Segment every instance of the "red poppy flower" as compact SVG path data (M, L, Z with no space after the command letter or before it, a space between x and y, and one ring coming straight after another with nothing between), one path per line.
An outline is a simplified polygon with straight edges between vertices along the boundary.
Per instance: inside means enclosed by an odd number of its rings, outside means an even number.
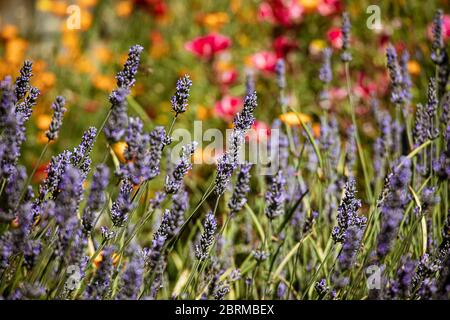
M336 49L340 49L341 48L343 44L342 33L341 29L338 27L333 27L329 29L327 33L327 38L332 47Z
M261 21L265 21L270 23L277 24L284 26L291 26L299 23L303 20L304 9L297 0L270 0L264 2L260 4L258 12L258 16Z
M208 35L195 38L185 44L185 49L190 52L201 58L210 59L216 54L227 49L231 46L231 42L230 38L220 34L208 34Z
M338 13L342 10L342 2L339 0L322 0L318 6L317 9L320 15L323 16L329 16Z
M298 48L298 44L295 40L283 35L282 36L278 36L273 42L273 47L275 51L278 58L285 57L289 52Z
M241 109L242 105L242 100L240 97L228 96L224 96L222 99L216 102L214 110L217 116L222 117L228 120L232 119L237 112Z
M251 62L254 68L261 71L266 72L274 72L275 70L276 63L278 58L276 54L277 53L266 51L263 51L256 53L251 56Z

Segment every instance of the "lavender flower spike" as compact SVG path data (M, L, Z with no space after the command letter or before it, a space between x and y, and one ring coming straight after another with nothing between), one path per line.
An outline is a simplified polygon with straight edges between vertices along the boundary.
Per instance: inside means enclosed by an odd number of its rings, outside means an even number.
M340 204L337 210L338 212L337 217L338 225L333 230L332 235L334 242L345 242L347 235L347 231L351 226L355 226L358 228L363 229L366 222L365 217L358 217L358 211L361 207L361 201L356 198L356 182L354 178L350 178L346 184L344 195Z
M403 213L406 206L409 201L409 193L408 189L411 178L411 160L402 156L400 159L401 167L394 167L393 171L388 178L387 189L387 193L381 205L381 221L380 232L377 239L377 255L379 259L384 258L390 251L392 242L396 236L399 225L403 217Z
M443 11L440 9L436 11L433 19L432 32L433 36L432 49L431 58L433 62L439 65L444 61L445 51L442 31L443 29Z
M102 208L106 201L106 197L104 191L108 184L109 180L109 168L101 163L97 167L93 175L92 183L87 201L86 207L84 208L83 219L82 219L84 231L87 233L90 233L93 227L94 222L95 218L95 214Z
M58 136L59 131L62 125L62 120L63 116L66 111L66 108L64 107L65 103L65 99L63 97L59 96L57 96L55 101L52 105L52 110L53 108L54 112L49 129L46 131L46 135L49 141L55 140Z
M123 300L125 299L130 300L137 300L140 292L141 287L143 283L144 269L144 262L142 257L138 254L133 254L131 261L127 265L121 279L121 284L119 293L116 299Z
M395 48L390 45L386 50L387 63L387 67L389 72L389 76L391 81L391 91L390 98L392 103L396 105L402 104L405 100L405 93L403 83L402 74L397 59L397 54Z
M112 205L111 210L111 218L114 226L123 226L126 221L127 221L129 212L132 210L133 206L131 195L133 188L132 184L127 180L122 180L120 188L119 194L116 200Z
M195 247L195 255L198 260L202 261L206 260L209 256L209 250L213 243L215 234L217 227L216 221L214 215L210 211L206 216L203 224L204 230L201 236L199 243Z
M249 163L244 163L240 165L240 170L237 176L237 179L233 194L231 198L228 203L228 207L230 210L230 215L233 216L240 211L247 201L247 195L250 190L250 171L253 165Z
M24 98L29 89L29 84L32 74L32 62L28 60L26 60L23 65L20 71L20 74L15 83L15 90L14 92L16 97L16 101L20 100Z
M72 165L76 166L80 169L85 179L90 170L90 165L91 161L89 156L93 148L95 140L97 136L97 130L95 127L91 127L87 130L86 130L79 145L75 147L72 154L71 161Z
M172 110L175 112L176 116L181 113L185 112L188 106L188 101L190 89L192 85L192 81L190 80L189 75L185 75L177 81L175 94L172 96L171 101Z
M33 109L32 108L36 105L36 101L40 94L40 93L39 89L35 87L31 87L28 95L24 100L17 105L16 110L15 112L23 117L24 121L27 121L30 117L32 113Z
M116 77L117 81L117 87L122 88L130 89L134 85L135 81L135 76L138 70L140 62L140 55L143 51L143 47L139 45L133 45L129 50L127 61L125 63L122 71L118 72Z
M281 170L273 177L273 178L270 186L266 193L265 198L266 202L265 213L268 218L272 220L282 214L284 207L284 203L286 195L285 187L286 181Z
M226 152L218 159L217 170L217 174L215 180L215 186L214 193L218 196L222 195L225 191L229 183L234 170L236 167L236 163L233 156Z
M327 84L331 82L332 80L331 60L332 50L329 48L325 48L322 52L322 56L323 62L322 60L322 65L319 72L319 78L323 83Z
M85 298L87 299L96 300L107 299L110 291L111 279L112 274L114 269L113 260L114 247L108 246L103 249L102 255L102 261L91 283L87 287L85 293Z
M351 24L348 13L343 11L342 16L342 28L341 26L343 45L342 43L342 48L343 52L341 54L341 58L342 62L349 62L352 60L352 56L349 50L350 46L350 38Z
M247 95L244 100L244 106L241 112L236 114L234 121L234 129L237 130L245 131L249 130L254 123L255 119L253 113L257 105L257 96L255 92Z
M166 175L165 187L165 191L169 194L176 193L182 185L183 179L186 174L192 167L190 159L192 155L195 151L197 144L194 140L192 143L182 147L181 154L181 158L179 162L176 166L171 175Z
M286 85L286 77L285 72L286 74L285 65L285 61L282 59L278 59L276 63L275 70L276 74L276 78L278 87L280 90L285 89Z
M109 143L114 143L120 141L125 132L127 125L127 103L126 98L129 93L129 90L125 88L120 88L113 91L110 96L109 99L111 106L111 113L104 128L104 132Z

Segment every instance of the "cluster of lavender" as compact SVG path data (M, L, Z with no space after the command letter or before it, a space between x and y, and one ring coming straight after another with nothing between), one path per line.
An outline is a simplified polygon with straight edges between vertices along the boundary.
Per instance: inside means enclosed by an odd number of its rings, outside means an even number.
M311 134L312 127L307 124L297 127L274 121L271 128L280 132L278 141L270 146L279 152L272 165L275 173L259 179L252 177L251 171L261 172L261 167L241 160L246 135L254 124L257 101L253 76L248 75L243 109L235 115L228 148L218 160L213 181L189 213L190 201L196 201L197 172L192 173L192 184L184 180L193 167L191 159L197 146L195 142L182 146L178 159L170 158L171 132L177 118L188 110L192 82L187 74L179 79L170 102L174 116L170 128L156 127L148 132L142 120L128 115L127 102L138 71L143 48L138 45L131 47L123 69L117 73L117 87L109 96L111 107L101 129L87 128L78 145L53 156L47 168L47 175L35 191L25 168L20 163L21 148L26 138L26 126L40 92L30 85L33 64L25 62L16 81L7 76L0 84L0 299L134 299L181 298L224 299L228 297L289 299L303 297L325 299L375 297L393 299L449 299L450 221L448 186L450 172L450 95L447 91L448 77L448 58L442 36L442 11L437 11L433 27L432 60L436 65L435 77L429 80L425 104L412 108L411 79L407 69L409 54L404 50L399 60L393 45L386 50L387 67L391 83L390 100L395 110L391 113L374 99L372 109L379 131L371 149L372 161L368 161L369 149L361 150L357 121L344 127L330 108L328 90L333 80L332 50L325 48L319 78L323 85L320 100L324 107L320 120L320 137ZM104 132L109 147L118 142L126 143L123 162L111 161L116 167L111 171L106 157L104 163L93 165L90 160L99 131ZM52 106L53 116L46 136L50 142L58 139L66 109L64 98L58 96ZM350 50L350 15L343 13L341 60L348 74L352 57ZM279 58L275 69L281 109L288 105L285 61ZM379 294L367 291L364 268L375 265L381 269ZM196 216L204 207L208 208L203 219ZM161 187L154 187L161 177Z

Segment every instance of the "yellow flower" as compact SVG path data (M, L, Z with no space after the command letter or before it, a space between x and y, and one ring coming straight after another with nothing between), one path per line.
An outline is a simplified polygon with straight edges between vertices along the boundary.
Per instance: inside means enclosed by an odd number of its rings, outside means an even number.
M4 39L9 40L17 37L18 33L18 30L16 26L10 24L6 24L1 30L1 37Z
M410 60L407 65L408 72L412 75L414 76L418 76L420 74L421 70L420 64L416 61L414 60Z
M320 39L316 39L311 41L309 47L309 51L311 55L316 55L320 54L322 50L326 47L326 43L324 40Z
M126 150L127 145L125 142L121 141L112 145L112 148L119 161L124 162L125 162L124 154L125 148Z
M117 16L122 17L126 17L130 15L132 13L133 9L133 5L132 1L126 0L122 1L121 1L116 5L115 9Z
M291 112L286 112L288 113L281 114L279 117L280 120L288 125L292 126L301 124L300 120L305 123L306 122L310 122L311 120L310 116L306 115L306 114Z
M319 1L317 0L298 0L298 1L303 8L304 8L306 13L310 13L315 11L317 8L319 4Z
M49 128L51 121L52 117L50 115L46 114L41 114L36 117L36 123L37 127L41 130L46 130Z
M38 0L36 3L36 9L40 11L47 12L49 12L51 8L52 5L52 1L50 0Z

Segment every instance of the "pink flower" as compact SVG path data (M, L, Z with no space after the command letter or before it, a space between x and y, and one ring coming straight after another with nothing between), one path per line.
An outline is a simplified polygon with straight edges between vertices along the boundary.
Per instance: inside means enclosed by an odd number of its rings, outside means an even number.
M266 72L274 72L275 70L275 66L278 58L276 54L277 53L266 51L263 51L256 53L251 56L251 62L254 68L261 71Z
M330 100L334 102L341 101L345 98L347 97L347 90L343 88L333 87L329 89L330 99Z
M367 99L372 97L377 91L377 84L373 81L366 81L367 77L365 73L361 72L360 72L358 76L358 80L353 89L355 94L359 97L363 99Z
M444 41L448 41L450 38L450 15L443 15L442 24L442 36ZM432 23L428 26L427 31L427 35L430 40L433 39L432 27Z
M185 44L185 49L190 52L201 58L210 59L216 54L227 49L231 46L231 41L228 37L218 34L213 33L205 36L198 37L193 39Z
M247 141L248 140L255 140L255 138L257 142L262 141L264 141L269 135L270 137L270 128L265 122L259 121L255 121L251 129L246 136Z
M260 20L268 22L274 24L278 24L287 27L300 23L303 19L304 9L299 3L298 0L269 0L260 4L258 12L258 16Z
M317 10L321 16L329 16L337 13L341 11L342 9L342 4L340 0L322 0L318 6Z
M342 33L341 29L338 27L333 27L329 29L327 33L327 38L333 48L338 49L340 49L341 48L343 44Z
M242 100L240 97L228 96L229 95L225 96L220 100L216 102L215 107L214 109L217 116L222 117L228 120L232 119L237 112L241 109L242 105Z
M275 51L278 58L285 57L289 52L298 48L298 44L296 40L290 38L282 35L283 36L278 36L273 42L273 47Z
M218 82L222 85L223 85L227 86L232 84L236 81L238 74L236 70L234 69L230 69L228 70L220 71L218 74Z

